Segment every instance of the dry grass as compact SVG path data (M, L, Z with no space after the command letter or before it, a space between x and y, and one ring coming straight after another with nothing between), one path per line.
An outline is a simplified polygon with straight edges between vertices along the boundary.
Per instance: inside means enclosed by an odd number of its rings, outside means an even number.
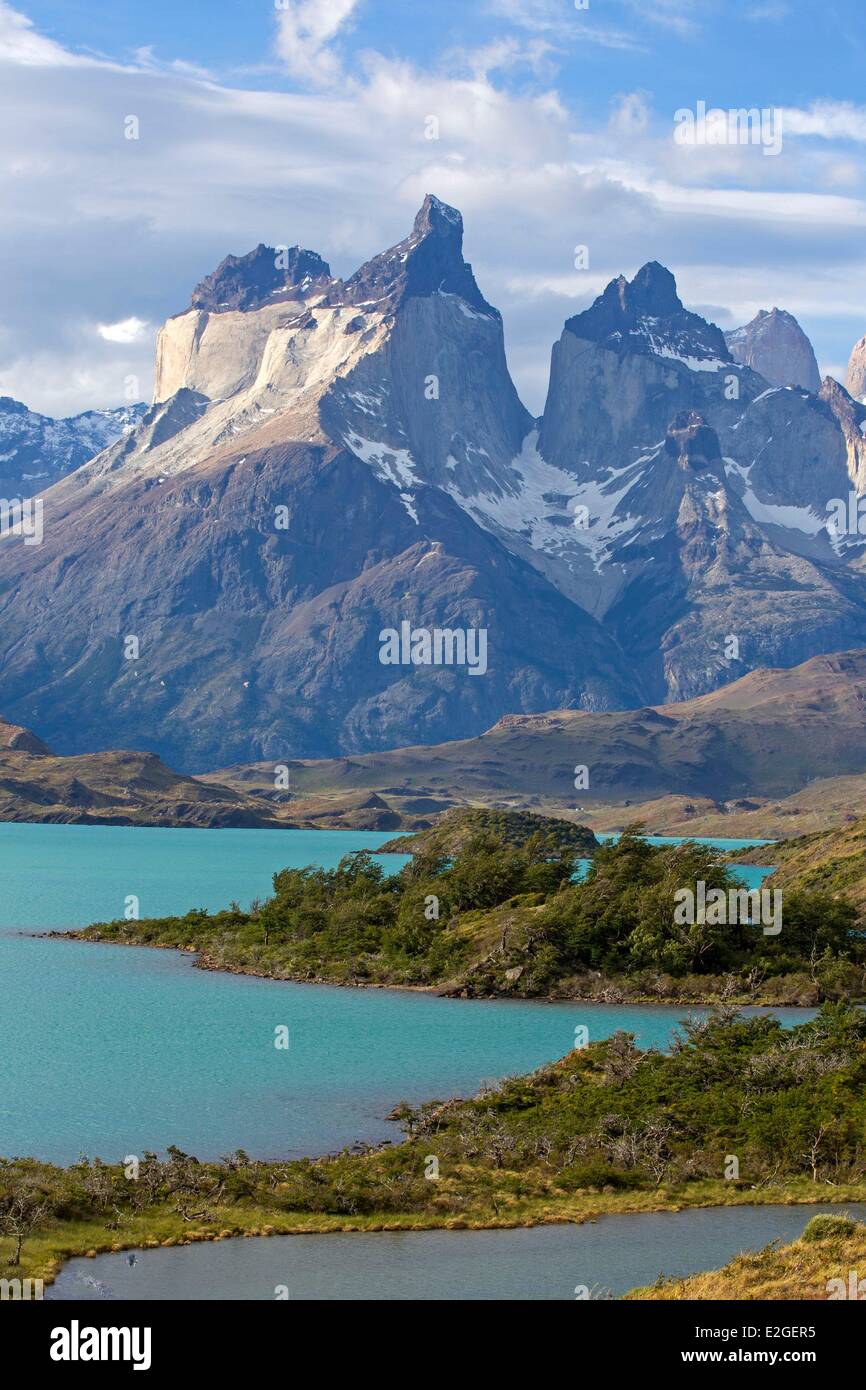
M837 1297L848 1297L851 1271L857 1271L860 1279L864 1280L862 1297L866 1297L866 1226L858 1222L854 1235L833 1235L826 1239L812 1241L801 1239L782 1247L774 1243L757 1252L739 1256L720 1270L695 1275L683 1280L666 1280L634 1291L626 1297L638 1300L718 1300L755 1301L826 1300L833 1294ZM841 1280L844 1293L828 1286L830 1280Z

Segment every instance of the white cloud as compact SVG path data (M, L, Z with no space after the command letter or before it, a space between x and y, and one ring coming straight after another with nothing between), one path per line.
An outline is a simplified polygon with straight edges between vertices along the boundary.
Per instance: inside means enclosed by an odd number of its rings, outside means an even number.
M812 103L807 109L782 108L782 125L783 135L815 136L828 140L849 140L857 142L866 142L866 107L849 102L820 101Z
M424 194L433 192L463 209L467 249L484 294L503 311L509 359L520 389L533 412L542 406L550 352L565 317L584 307L611 277L655 258L671 266L689 303L725 305L734 324L775 303L797 314L808 332L812 322L841 324L823 352L827 360L840 360L866 327L865 203L852 166L863 107L825 102L788 114L782 153L774 160L749 147L679 148L672 139L672 112L658 113L650 93L627 93L601 118L576 116L554 87L539 91L549 40L540 30L504 39L481 58L432 73L373 53L353 65L353 83L322 87L355 6L344 1L317 10L305 5L307 36L292 52L314 90L250 90L156 64L151 53L130 67L60 58L37 64L7 63L0 86L0 262L15 269L0 280L0 389L52 414L123 403L129 375L140 378L142 399L150 393L154 325L188 305L191 288L229 252L244 253L259 242L306 245L322 253L341 275L406 234ZM512 90L503 74L534 56L539 63L533 90ZM141 117L141 140L124 140L123 117L132 111ZM573 268L577 244L590 247L590 271ZM439 115L440 139L424 138L430 114ZM293 33L302 36L298 5Z
M146 321L134 316L129 317L111 324L97 324L97 330L101 338L106 341L126 345L140 341L147 333L148 325Z
M537 31L562 31L565 21L563 0L487 0L487 12L493 16L505 19L518 26Z
M486 10L489 15L506 20L520 28L550 36L564 43L587 43L614 49L633 49L641 46L631 33L601 25L590 6L579 9L573 0L488 0Z
M631 8L644 20L675 32L684 37L690 37L697 33L700 26L700 19L713 5L713 0L649 0L626 0Z
M40 67L75 66L84 64L88 61L70 53L60 45L38 33L29 18L6 3L0 2L0 64L12 64L28 67Z
M552 76L553 70L552 58L557 49L545 39L537 38L525 41L511 35L498 37L486 44L474 49L453 49L446 55L449 66L456 72L464 72L478 80L485 80L494 73L511 71L524 66L538 76Z
M324 86L335 82L342 74L341 62L331 45L356 10L359 0L285 0L277 8L278 27L277 50L292 75L301 80L317 86Z

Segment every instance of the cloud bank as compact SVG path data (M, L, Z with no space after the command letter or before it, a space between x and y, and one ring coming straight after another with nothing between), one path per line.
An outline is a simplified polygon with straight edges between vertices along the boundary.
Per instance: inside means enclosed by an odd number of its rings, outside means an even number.
M285 90L256 89L251 79L219 80L181 63L160 67L147 52L126 65L71 53L40 34L23 14L0 2L0 156L5 194L0 211L0 255L9 271L0 287L0 390L52 415L123 403L132 377L142 398L150 394L154 330L165 317L186 307L192 286L229 252L243 253L258 243L309 245L343 274L405 234L424 195L430 191L462 208L466 224L466 250L485 294L504 313L510 362L521 394L532 411L542 409L551 347L566 317L584 307L612 276L657 258L671 267L690 306L709 306L725 328L777 303L830 343L824 360L837 368L866 325L866 265L862 143L866 137L866 107L823 100L784 112L785 143L778 159L748 147L683 148L673 141L673 112L661 109L650 91L625 92L589 120L556 86L556 34L545 28L546 5L496 0L504 28L495 46L451 53L439 67L422 68L396 56L350 51L358 0L297 0L275 14L274 55L286 72ZM666 23L692 23L688 6L668 5ZM574 268L578 245L589 248L588 269Z

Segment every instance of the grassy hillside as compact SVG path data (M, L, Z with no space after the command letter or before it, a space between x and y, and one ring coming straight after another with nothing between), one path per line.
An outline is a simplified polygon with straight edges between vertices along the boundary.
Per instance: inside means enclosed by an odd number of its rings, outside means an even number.
M866 816L851 824L829 832L797 838L779 847L774 859L778 866L773 876L773 884L784 888L795 884L809 890L830 894L853 904L856 908L861 922L866 918Z
M866 1020L861 1011L828 1005L815 1021L786 1032L776 1019L723 1013L705 1022L684 1024L681 1039L669 1054L639 1051L625 1033L572 1050L564 1059L529 1076L511 1078L473 1098L395 1108L407 1138L401 1143L314 1159L260 1163L240 1152L217 1165L170 1149L165 1159L144 1152L136 1169L84 1159L66 1171L29 1159L0 1161L0 1258L7 1273L50 1278L65 1256L144 1244L175 1245L240 1233L484 1227L582 1220L600 1213L762 1202L856 1201L866 1197L866 1168L862 1140L866 1116ZM739 1157L739 1177L724 1178L730 1153ZM21 1263L14 1263L20 1235Z
M405 814L371 791L349 789L325 795L300 796L275 790L273 765L267 786L229 785L176 773L152 753L113 750L58 757L32 733L0 719L0 822L106 824L179 827L338 828L379 831L420 829L430 824L430 815Z
M792 670L759 670L698 699L670 705L622 711L565 710L504 718L478 738L317 761L288 760L290 792L275 791L275 763L268 761L181 777L158 762L161 784L149 787L142 771L149 754L109 752L54 758L35 735L0 721L0 819L168 824L325 826L370 829L423 829L437 814L454 806L480 806L569 817L598 830L619 829L640 814L650 829L661 833L776 838L846 824L851 815L866 812L866 651L817 657ZM588 769L589 786L575 790L576 766Z
M724 801L705 795L671 795L643 802L585 808L582 817L595 832L617 831L639 815L652 833L683 837L714 837L780 840L846 826L866 814L866 774L817 779L785 797L772 797L750 794Z
M839 1215L817 1215L810 1220L799 1240L780 1247L774 1243L760 1251L741 1255L720 1270L699 1274L683 1280L663 1280L652 1286L636 1290L625 1297L637 1300L826 1300L851 1296L851 1271L866 1271L866 1225L840 1211Z

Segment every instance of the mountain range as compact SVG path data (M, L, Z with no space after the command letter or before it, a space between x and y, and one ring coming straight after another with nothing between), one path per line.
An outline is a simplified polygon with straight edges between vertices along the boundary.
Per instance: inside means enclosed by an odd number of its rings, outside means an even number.
M504 717L554 709L593 712L694 700L761 667L790 667L818 654L866 646L863 538L850 524L849 494L866 490L866 407L831 377L816 386L800 326L779 310L729 336L682 304L672 273L655 261L611 282L590 308L569 318L553 350L547 402L539 420L525 411L508 373L501 315L485 299L463 254L463 223L458 211L428 195L408 237L340 281L315 251L265 247L224 260L158 334L154 403L104 451L44 491L45 535L39 546L12 535L0 540L0 706L11 721L37 729L59 753L74 754L109 744L151 750L186 771L270 760L325 758L478 735ZM430 634L485 635L485 670L429 658ZM405 633L396 666L382 660L383 633Z
M91 410L72 417L56 419L28 410L27 405L3 395L0 399L0 497L8 499L29 497L43 492L62 477L78 468L137 425L147 407L141 404L99 411Z

